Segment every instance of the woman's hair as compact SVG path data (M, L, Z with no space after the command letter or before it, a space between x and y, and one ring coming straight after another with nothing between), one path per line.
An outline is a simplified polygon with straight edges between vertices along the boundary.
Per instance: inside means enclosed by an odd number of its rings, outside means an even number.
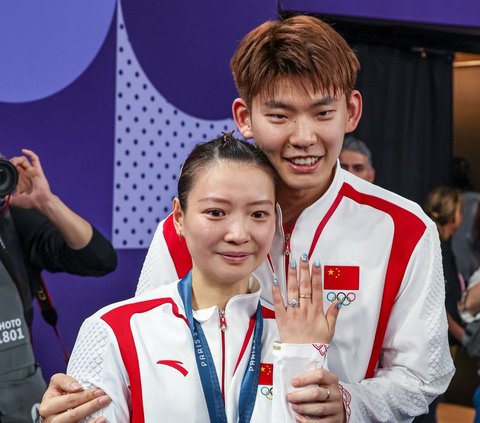
M424 209L427 214L436 224L438 228L446 225L454 221L456 211L459 205L462 207L462 199L460 190L454 187L440 186L430 191L425 202Z
M260 94L273 97L278 84L293 81L300 84L308 92L312 89L316 92L327 92L336 96L344 94L348 102L355 85L360 66L357 57L344 38L326 23L312 16L300 15L274 21L268 21L254 29L244 37L235 51L230 63L231 68L239 95L250 107L254 97Z
M223 136L207 142L196 145L187 158L183 165L178 181L178 196L181 208L186 211L189 193L192 189L195 180L201 172L205 169L213 166L221 161L229 161L233 163L239 163L256 167L264 171L272 178L276 192L278 185L279 177L277 172L263 152L253 144L246 141L239 140L233 137L233 131L230 133L223 133Z

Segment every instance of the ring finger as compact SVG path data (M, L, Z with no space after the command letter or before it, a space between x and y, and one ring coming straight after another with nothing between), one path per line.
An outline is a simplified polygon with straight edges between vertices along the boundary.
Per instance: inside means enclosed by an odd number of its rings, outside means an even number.
M299 297L303 305L307 302L311 302L312 293L312 289L310 273L308 256L305 252L301 257L300 264L300 269L299 292Z

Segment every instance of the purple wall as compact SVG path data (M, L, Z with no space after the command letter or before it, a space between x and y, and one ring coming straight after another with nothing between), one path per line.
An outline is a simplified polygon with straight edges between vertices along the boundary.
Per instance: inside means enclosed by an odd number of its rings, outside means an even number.
M282 0L284 10L293 11L310 12L323 14L392 20L436 24L473 27L480 27L480 2L476 0L461 0L457 1L445 0L403 0L399 1L371 0L362 1L352 0L324 0L320 1L302 0Z

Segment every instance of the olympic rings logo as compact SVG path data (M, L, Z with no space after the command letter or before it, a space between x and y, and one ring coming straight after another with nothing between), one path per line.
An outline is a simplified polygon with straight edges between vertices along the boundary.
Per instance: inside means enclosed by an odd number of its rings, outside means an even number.
M272 400L273 398L273 387L263 386L260 390L261 394L267 398L268 400Z
M328 292L326 297L328 301L332 303L337 300L337 301L342 302L343 300L343 306L347 306L354 302L356 298L356 294L353 292L349 292L346 294L343 292L337 292L339 293L332 292Z

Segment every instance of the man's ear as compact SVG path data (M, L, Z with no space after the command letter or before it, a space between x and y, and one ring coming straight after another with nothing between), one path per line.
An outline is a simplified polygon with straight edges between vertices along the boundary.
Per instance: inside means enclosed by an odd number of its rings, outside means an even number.
M174 226L178 235L181 239L184 235L183 220L184 214L180 204L179 200L176 196L173 201L173 207L172 205L173 211L172 211Z
M250 112L245 102L242 98L236 98L233 102L232 107L232 111L233 117L235 121L239 131L245 139L253 138L251 127L251 121Z
M358 124L362 114L362 98L360 92L356 90L353 90L350 97L349 101L347 104L347 121L345 131L347 134L355 130Z
M376 171L372 166L369 173L369 177L368 181L372 183L374 183L375 179Z

